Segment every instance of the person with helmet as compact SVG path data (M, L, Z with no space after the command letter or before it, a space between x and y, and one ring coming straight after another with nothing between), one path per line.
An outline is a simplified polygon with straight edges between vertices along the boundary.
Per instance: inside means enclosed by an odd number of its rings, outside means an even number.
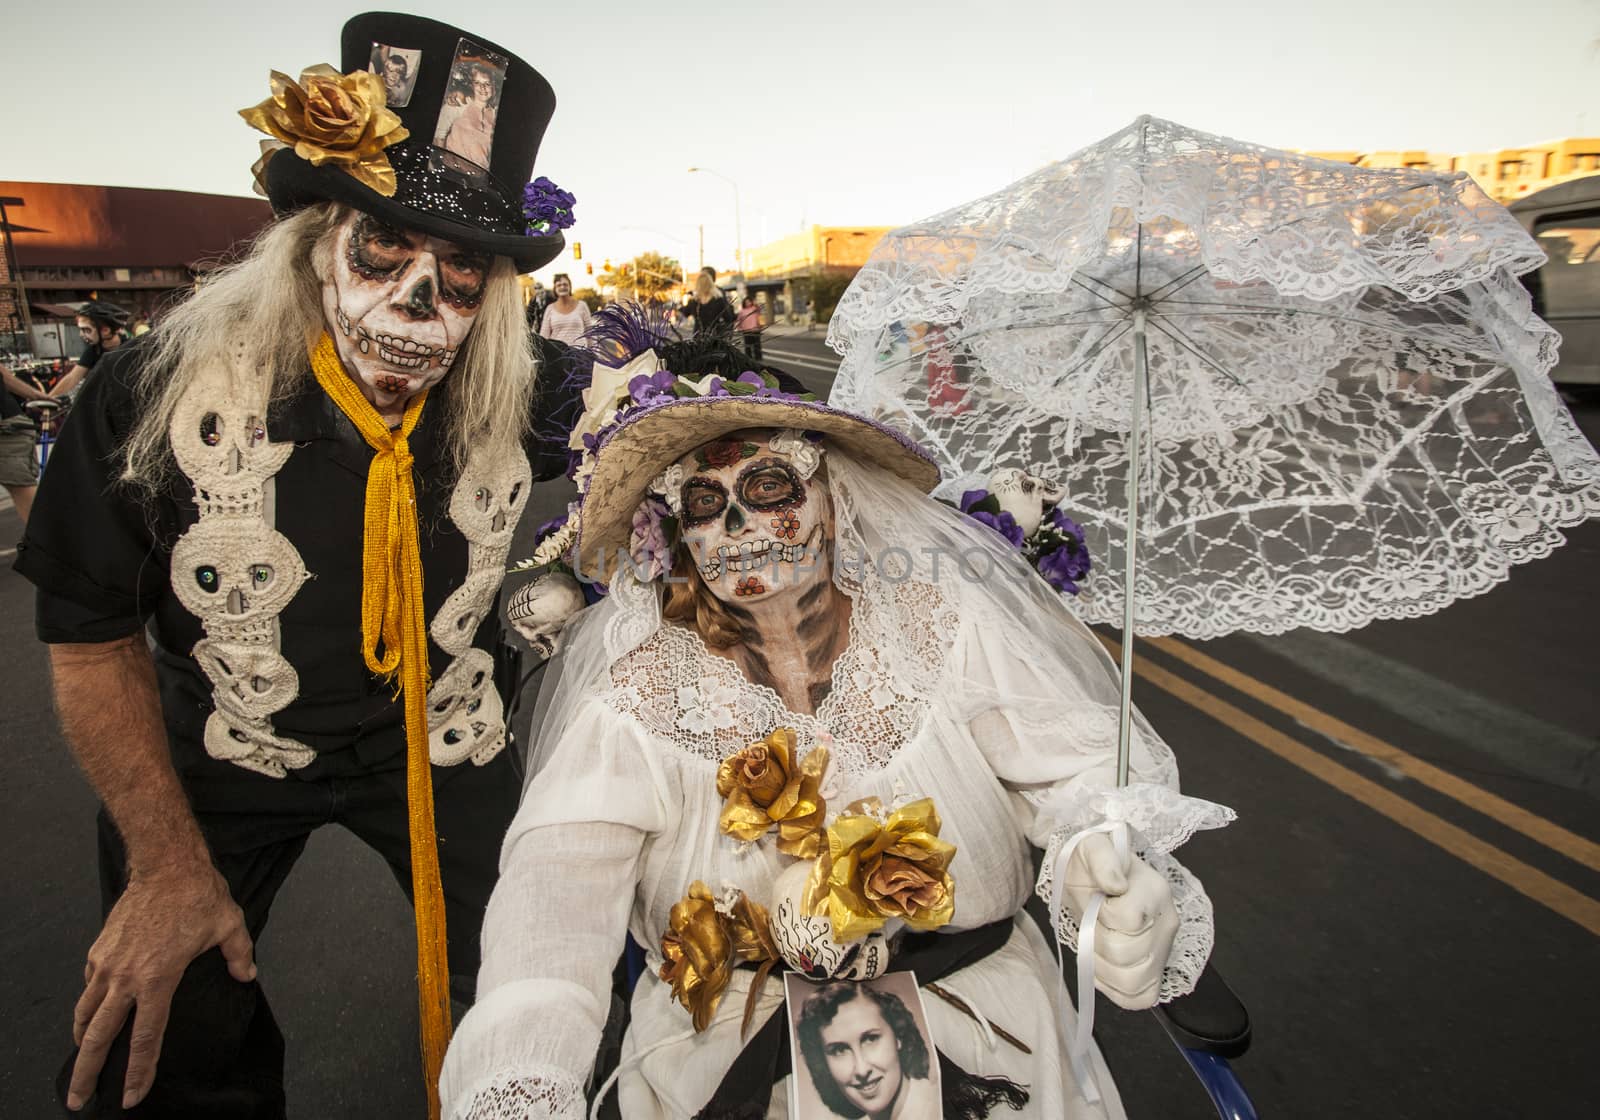
M79 311L76 318L77 328L86 347L71 370L51 389L50 395L59 399L72 393L105 353L116 349L127 341L126 326L129 314L117 306L100 300L89 300Z

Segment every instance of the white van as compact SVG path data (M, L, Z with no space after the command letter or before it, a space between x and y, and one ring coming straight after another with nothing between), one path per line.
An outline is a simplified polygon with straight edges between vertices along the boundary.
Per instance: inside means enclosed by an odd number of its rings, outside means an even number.
M1600 385L1600 175L1593 175L1552 186L1515 202L1508 208L1547 253L1549 262L1525 280L1533 296L1536 311L1563 336L1558 365L1551 374L1556 383Z

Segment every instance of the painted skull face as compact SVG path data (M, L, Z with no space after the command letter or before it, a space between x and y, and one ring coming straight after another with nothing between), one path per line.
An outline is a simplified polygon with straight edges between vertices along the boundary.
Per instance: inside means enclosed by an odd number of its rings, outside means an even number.
M368 388L380 410L396 405L440 381L451 367L475 319L485 291L493 257L414 230L396 228L370 215L354 211L336 231L332 272L323 285L323 312L343 363Z
M793 863L779 875L772 888L776 906L772 909L771 925L775 943L791 968L813 980L838 979L858 981L873 979L886 970L891 958L891 943L882 929L867 934L853 942L840 942L834 938L830 919L821 915L807 917L803 912L802 901L811 866L808 861Z
M707 586L718 599L742 605L807 588L829 577L827 547L833 536L833 516L828 489L814 474L820 456L812 444L797 447L768 429L740 431L703 445L678 461L672 474L683 478L678 493L681 536Z

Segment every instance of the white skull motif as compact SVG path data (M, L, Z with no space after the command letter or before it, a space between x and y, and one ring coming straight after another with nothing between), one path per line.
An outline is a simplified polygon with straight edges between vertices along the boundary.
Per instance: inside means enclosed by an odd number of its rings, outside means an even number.
M1052 509L1066 497L1066 489L1064 485L1029 474L1017 468L1007 468L993 474L988 480L987 489L997 500L1003 512L1010 513L1025 536L1031 536L1039 527L1047 510Z
M181 470L203 494L215 498L242 497L260 489L262 482L280 469L294 449L292 443L270 443L263 409L246 406L222 387L200 382L180 399L169 427L172 450Z
M512 596L507 609L509 621L534 649L547 659L553 656L559 647L560 634L567 621L585 606L582 592L576 580L565 572L548 572L523 586Z
M818 464L816 446L802 440L803 447L785 450L782 435L762 428L728 434L683 456L663 480L682 470L678 505L681 537L712 594L725 602L738 603L808 588L829 577L827 550L833 534L833 514L827 485L813 474Z
M796 971L812 979L871 980L886 970L891 958L890 943L882 928L850 944L834 940L831 921L825 916L806 917L802 912L801 902L812 865L809 861L799 861L787 868L774 883L773 894L778 903L772 913L772 933L785 961Z
M509 548L513 533L526 506L532 483L531 469L525 456L519 455L508 468L491 474L480 470L478 463L469 462L452 494L450 509L451 519L467 540L484 548Z
M428 716L430 759L434 765L453 766L469 758L478 766L488 762L504 747L506 739L502 704L495 686L492 656L485 651L472 649L454 660L428 692Z
M322 310L342 362L372 393L380 414L440 381L452 366L477 314L492 266L492 256L413 230L396 228L373 216L353 210L335 233L331 275L324 277Z
M498 563L487 570L469 571L462 583L446 600L430 623L430 635L439 647L455 657L467 652L479 627L490 610L503 580L502 566Z
M259 519L213 516L202 519L183 534L172 550L171 565L173 590L185 607L200 618L211 635L242 637L269 626L308 577L299 554L282 534L263 527Z
M207 753L211 756L275 778L285 777L287 770L303 768L315 758L315 752L299 742L278 737L267 721L242 719L219 708L208 717L203 736Z
M264 720L290 703L298 693L298 676L292 665L271 644L260 642L240 642L208 638L194 645L193 656L215 687L214 700L217 705L250 720Z

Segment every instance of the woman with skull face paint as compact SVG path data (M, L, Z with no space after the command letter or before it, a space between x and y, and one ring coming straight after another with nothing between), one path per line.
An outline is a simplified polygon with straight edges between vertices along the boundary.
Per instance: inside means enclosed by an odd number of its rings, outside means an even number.
M38 633L50 646L63 729L103 805L100 858L108 914L90 954L73 1028L79 1046L57 1083L66 1106L96 1114L270 1118L284 1116L283 1042L251 962L274 896L320 823L343 823L408 879L416 910L424 1078L432 1093L452 1011L473 997L481 917L520 779L494 682L500 629L495 607L510 541L533 480L559 474L587 363L545 339L530 353L516 276L553 260L565 242L548 215L531 222L533 158L555 97L529 64L479 39L474 49L506 59L496 100L518 124L495 138L489 187L444 174L430 147L460 29L411 16L372 12L349 21L343 37L343 73L315 66L242 115L275 138L258 173L278 217L239 263L217 272L155 331L106 355L57 447L16 565L39 588ZM420 63L407 106L386 106L381 77L367 70L374 44L397 44Z
M1229 811L1178 794L1171 751L1138 716L1130 792L1114 793L1118 684L1106 652L1001 538L927 496L938 474L920 448L879 424L765 387L660 370L655 354L640 352L613 376L597 371L579 432L586 484L571 561L582 577L607 582L610 594L569 623L542 694L531 780L509 834L485 924L480 999L451 1042L440 1089L449 1116L579 1117L625 931L649 951L650 968L636 985L615 1083L622 1117L755 1115L749 1104L785 1116L787 1053L781 984L736 963L772 959L757 928L772 914L771 942L789 966L816 977L869 978L884 966L942 979L1015 1042L1000 1042L944 1000L924 1001L940 1067L944 1116L1120 1117L1122 1104L1096 1050L1071 1046L1076 1020L1045 939L1021 912L1032 882L1030 846L1047 848L1045 896L1056 894L1056 931L1071 948L1083 921L1094 923L1085 958L1100 989L1123 1006L1144 1007L1190 989L1211 947L1210 906L1198 881L1170 856L1172 826L1215 827ZM862 889L901 907L914 932L890 924L840 952L839 911L811 911L813 830L864 813L884 828L911 813L945 845L952 893L903 858L874 865ZM1116 846L1109 820L1132 813L1152 834L1133 853ZM754 827L736 792L771 781L770 806ZM941 919L919 909L954 899ZM817 819L790 831L807 805Z

